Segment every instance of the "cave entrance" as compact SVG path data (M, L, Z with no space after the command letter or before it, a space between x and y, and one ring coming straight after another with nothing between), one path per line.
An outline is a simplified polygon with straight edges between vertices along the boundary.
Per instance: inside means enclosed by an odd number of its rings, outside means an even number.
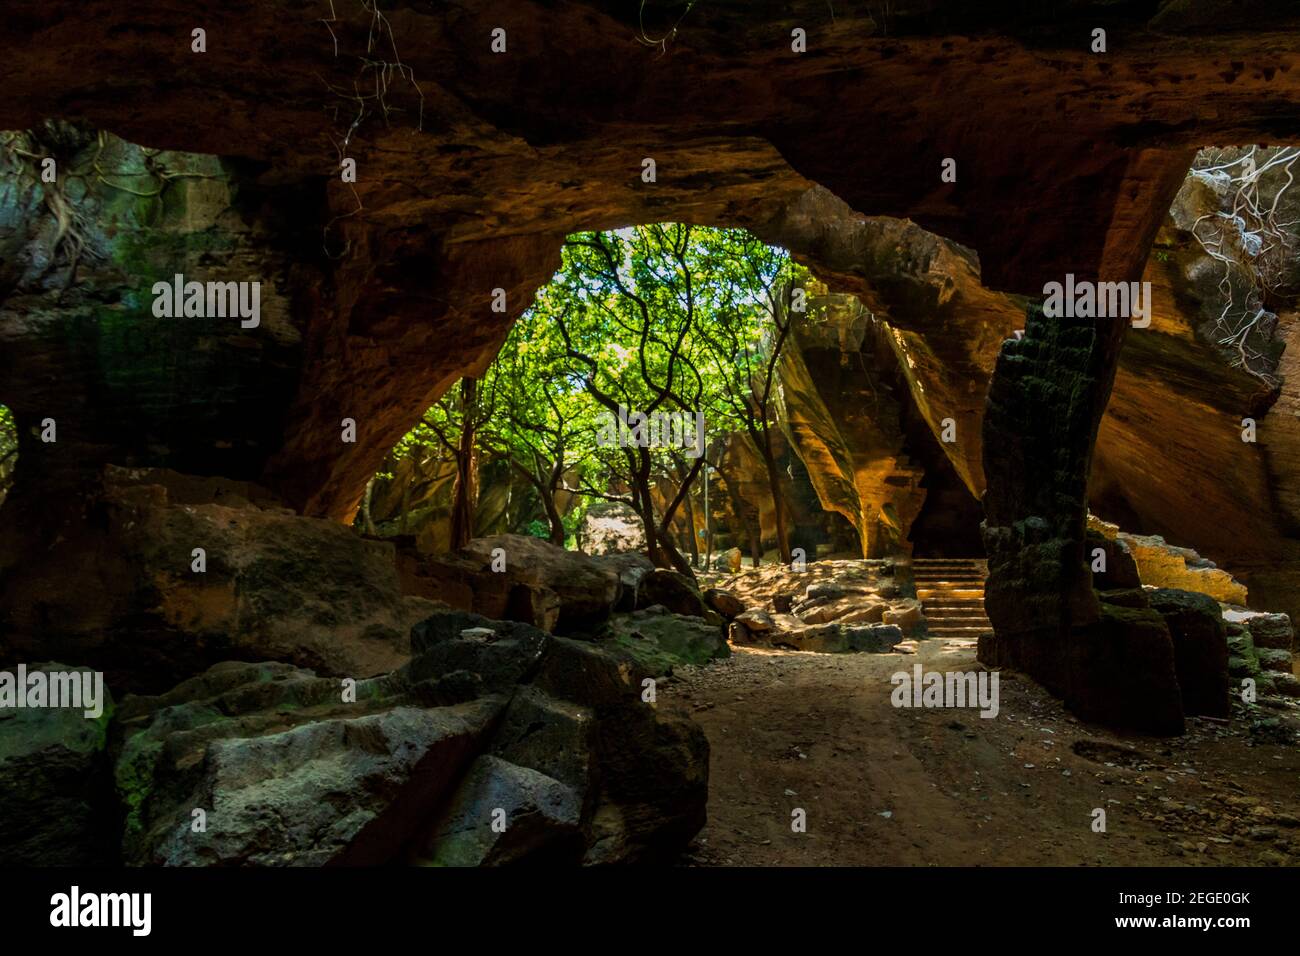
M919 486L924 492L924 503L907 533L913 559L937 559L982 558L986 555L979 527L983 518L982 506L957 473L927 424L913 405L907 405L903 414L906 453L921 465L924 473Z
M499 352L477 375L465 377L426 412L370 482L356 522L368 533L414 535L421 549L439 551L462 549L472 537L503 533L530 535L574 551L643 550L662 567L702 568L723 551L751 562L790 561L795 546L812 555L829 538L823 511L783 419L784 384L797 366L795 325L805 314L807 273L781 248L766 244L745 230L663 223L570 235L564 243L561 267L509 331Z

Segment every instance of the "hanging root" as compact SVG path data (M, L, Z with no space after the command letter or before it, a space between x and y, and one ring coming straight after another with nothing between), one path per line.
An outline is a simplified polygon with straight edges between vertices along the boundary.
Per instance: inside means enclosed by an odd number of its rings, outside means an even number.
M1292 230L1297 221L1279 222L1277 207L1294 181L1294 168L1300 157L1300 148L1285 148L1269 151L1252 148L1239 156L1223 161L1223 152L1207 151L1201 154L1206 165L1189 173L1230 196L1228 208L1199 217L1190 230L1206 254L1224 267L1218 286L1225 303L1216 321L1216 343L1231 354L1230 362L1273 388L1278 384L1269 357L1261 348L1270 338L1277 319L1267 306L1286 280L1288 266L1295 260L1298 238Z

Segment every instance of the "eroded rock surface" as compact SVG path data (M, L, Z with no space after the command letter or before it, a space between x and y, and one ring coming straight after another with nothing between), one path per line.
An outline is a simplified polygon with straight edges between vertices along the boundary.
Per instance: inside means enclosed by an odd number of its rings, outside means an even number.
M441 865L494 865L515 862L615 863L672 858L703 823L708 767L708 745L693 722L641 701L640 669L591 645L555 637L528 625L450 611L435 615L413 630L411 664L390 674L357 683L350 697L341 683L286 664L220 664L161 696L123 701L115 776L127 817L123 853L132 864L275 866L420 862Z

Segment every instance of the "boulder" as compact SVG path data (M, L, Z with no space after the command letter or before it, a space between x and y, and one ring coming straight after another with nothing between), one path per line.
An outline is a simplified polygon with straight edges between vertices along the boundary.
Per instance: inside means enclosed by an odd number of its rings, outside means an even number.
M645 608L659 603L675 614L699 617L705 617L707 609L703 597L690 579L679 572L660 568L656 568L641 579L637 600L637 608Z
M620 657L627 656L654 676L671 673L674 667L682 665L702 666L712 660L729 656L730 652L723 627L700 618L668 613L652 613L647 609L628 615L615 615L596 638L600 647Z
M1271 648L1257 648L1257 658L1260 668L1269 671L1291 673L1293 669L1293 661L1292 654L1288 651Z
M1082 719L1159 734L1181 734L1185 728L1182 694L1176 674L1173 642L1163 616L1150 608L1131 608L1101 603L1099 621L1070 635L1066 648L1064 697L1068 706ZM998 665L1031 671L1017 660L1004 658L1006 646L994 634ZM1042 636L1043 641L1060 640L1056 634Z
M389 677L358 683L355 703L344 702L340 682L283 664L233 663L218 665L159 698L126 698L119 713L126 735L116 759L115 775L119 796L127 812L123 846L124 860L135 865L193 865L316 866L339 862L378 863L391 859L410 835L405 826L406 814L431 815L481 746L505 699L487 698L447 707L427 708L406 703ZM204 811L204 827L196 830L194 810Z
M1093 584L1099 590L1112 590L1140 588L1142 584L1137 564L1127 545L1119 537L1108 537L1091 526L1086 533L1087 560L1090 568L1098 567L1098 549L1104 561L1104 570L1093 570Z
M1261 613L1249 616L1244 623L1250 634L1254 645L1259 648L1269 648L1290 651L1294 650L1294 632L1289 615L1282 613Z
M441 599L453 607L495 619L519 621L555 633L570 633L599 626L619 603L623 587L620 579L623 569L610 566L608 561L558 547L533 536L506 534L473 539L463 550L447 555L421 555L407 577L416 593Z
M625 700L603 711L597 729L597 750L601 782L587 830L587 848L582 861L587 864L635 863L662 864L673 862L705 823L708 791L709 745L700 728L685 714Z
M1294 699L1300 698L1300 679L1290 672L1275 672L1271 673L1272 681L1272 693L1278 696Z
M98 518L89 528L63 542L41 562L29 562L6 574L6 637L16 658L45 646L76 646L82 663L104 672L109 686L151 694L173 686L178 679L229 658L279 660L339 676L366 677L390 671L407 660L409 627L442 605L402 593L393 543L365 539L339 522L296 515L253 486L180 475L160 469L109 468L91 506ZM94 587L69 587L68 581L94 581Z
M727 640L730 644L747 645L757 643L756 635L752 632L742 623L738 620L734 620L728 624Z
M1206 595L1182 590L1161 588L1150 591L1148 597L1150 604L1164 619L1172 638L1177 678L1182 694L1184 713L1226 718L1230 713L1228 690L1228 663L1229 653L1225 628L1218 602Z
M733 574L740 572L743 565L743 554L740 548L733 547L714 556L712 564L712 570L729 572Z
M877 623L886 622L886 613L890 611L891 607L888 603L880 602L873 602L863 606L858 606L838 618L840 622L846 624ZM886 623L900 623L893 621L889 621Z
M743 625L751 634L762 635L773 629L774 624L772 616L762 609L749 609L737 616L734 622Z
M644 525L633 509L621 502L593 501L589 506L577 536L583 551L590 555L606 555L636 551L645 547Z
M710 588L703 592L703 597L706 604L727 620L733 619L746 610L746 604L732 591L720 588Z
M602 566L612 570L618 575L623 589L614 610L628 613L637 607L637 599L640 582L648 574L654 570L654 563L641 552L625 552L621 553L599 555L594 558Z
M425 856L417 856L417 862L435 866L494 866L520 862L558 864L580 862L583 850L581 793L551 777L491 755L477 757L443 817L431 833Z
M553 593L558 599L559 606L556 619L547 630L563 633L597 625L608 617L618 600L621 587L619 576L589 556L566 550L531 536L505 534L471 540L462 553L482 561L485 570L490 574L494 555L504 554L505 575L513 584L512 593L517 594L520 589ZM535 620L528 623L540 626ZM523 618L510 616L515 621Z
M514 862L618 862L677 855L702 824L707 787L708 746L696 724L640 700L642 668L588 643L556 637L525 623L494 621L456 610L437 613L412 631L413 660L399 671L349 686L282 663L223 663L156 698L129 697L120 707L122 739L116 750L115 779L127 816L122 850L128 862L150 864L286 865L377 864L410 860L438 865L493 865ZM205 827L194 829L195 809L206 811Z
M925 626L925 618L920 600L911 599L903 599L884 611L881 619L884 624L897 626L906 634L915 634L923 630ZM840 619L847 623L847 618Z
M116 807L107 744L109 724L114 707L106 686L99 717L86 717L85 708L8 708L0 710L0 866L102 866L116 862L114 840ZM52 663L29 665L27 672L64 673L74 670L90 675L91 670Z
M789 645L798 650L832 653L867 652L882 653L891 651L903 638L903 632L899 627L890 625L847 625L836 623L809 626L783 631L770 635L771 642Z

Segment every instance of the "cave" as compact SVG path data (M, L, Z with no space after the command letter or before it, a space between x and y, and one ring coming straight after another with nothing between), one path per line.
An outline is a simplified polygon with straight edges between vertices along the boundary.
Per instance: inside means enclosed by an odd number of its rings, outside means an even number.
M10 55L0 131L0 668L69 689L100 678L109 704L91 719L69 705L0 703L0 863L28 866L955 866L1287 866L1299 855L1300 696L1292 623L1300 612L1300 216L1300 16L1280 6L1207 0L967 4L949 0L864 4L508 0L497 5L267 0L221 8L50 1L0 22ZM1087 290L1097 309L1066 308L1065 286Z

